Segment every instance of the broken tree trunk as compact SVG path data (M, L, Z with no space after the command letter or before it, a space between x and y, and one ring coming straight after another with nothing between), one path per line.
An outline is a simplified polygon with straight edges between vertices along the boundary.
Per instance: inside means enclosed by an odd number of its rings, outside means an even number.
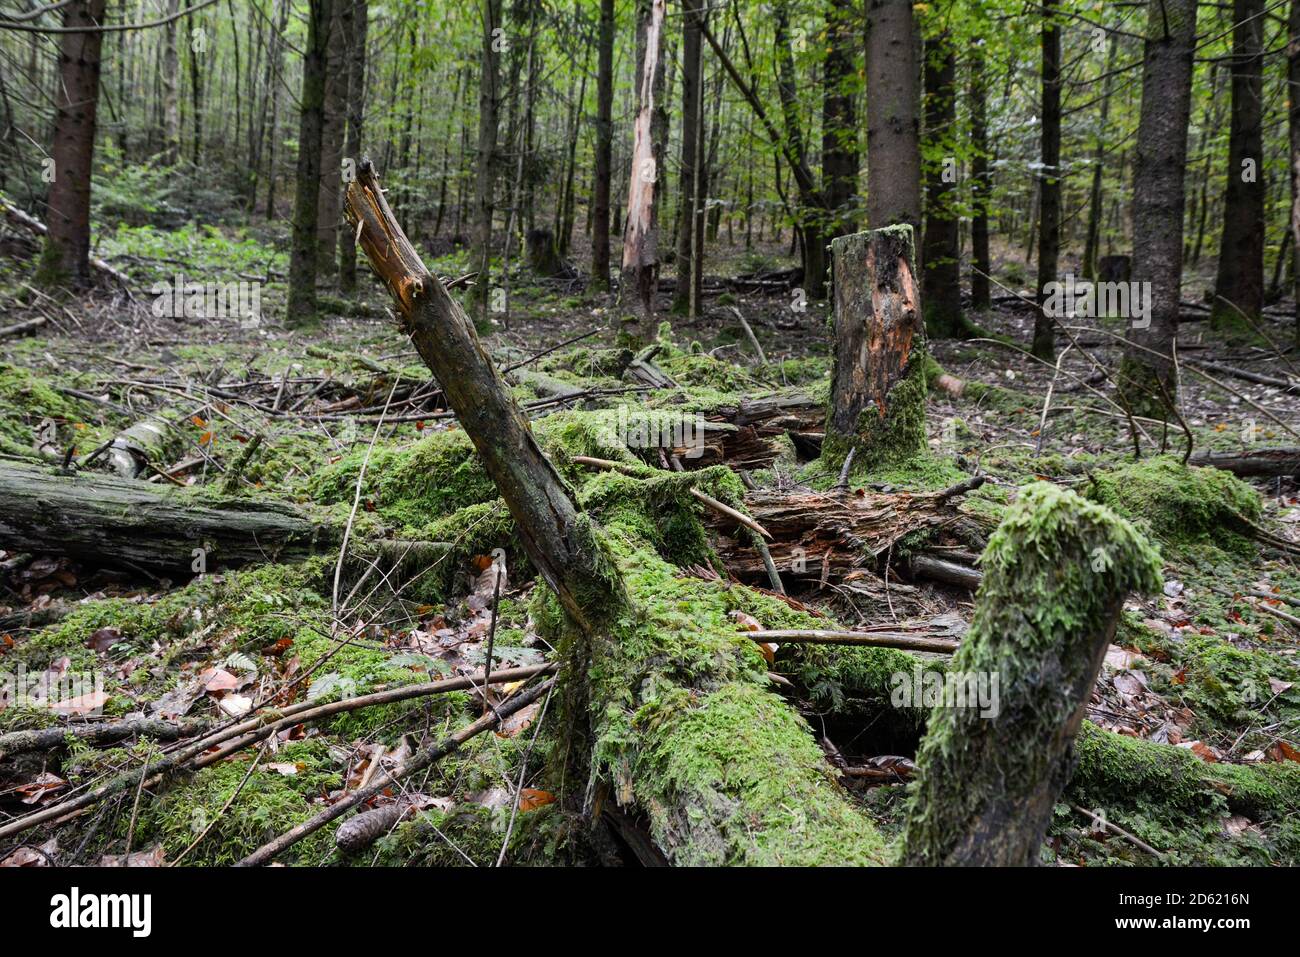
M945 677L947 692L931 713L928 732L917 754L919 778L909 811L903 861L915 865L1035 865L1055 804L1071 773L1073 744L1127 593L1158 590L1160 559L1130 523L1070 491L1045 483L1026 486L991 539L982 559L984 576L972 624Z
M925 450L925 345L918 288L914 278L914 248L911 226L893 226L838 238L833 241L834 365L822 458L829 468L838 469L851 449L855 451L854 468L867 469L902 461Z
M566 612L583 631L591 635L603 615L614 614L626 604L621 582L604 553L595 524L578 510L570 491L538 445L525 418L480 343L474 327L437 278L429 273L394 217L381 190L373 165L365 159L346 193L346 214L363 250L397 302L407 334L434 375L510 511L530 561L559 598Z

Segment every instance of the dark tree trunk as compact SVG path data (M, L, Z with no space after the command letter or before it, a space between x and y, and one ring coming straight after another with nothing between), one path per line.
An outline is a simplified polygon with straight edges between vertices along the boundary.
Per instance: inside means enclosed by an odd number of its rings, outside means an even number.
M680 222L677 239L676 288L672 309L676 313L695 318L699 307L702 286L704 219L702 179L704 172L702 53L701 25L705 16L703 0L684 0L683 21L683 105L681 131Z
M1196 0L1149 0L1144 60L1142 103L1136 149L1133 212L1134 245L1133 279L1150 283L1149 317L1130 319L1126 336L1130 341L1121 364L1119 391L1127 407L1136 412L1162 414L1177 401L1176 370L1171 358L1176 342L1180 306L1183 245L1184 187L1197 7Z
M855 469L902 462L925 450L926 349L919 291L915 279L914 247L911 226L900 225L839 238L833 241L834 295L833 330L834 365L822 458L830 468L838 468L852 449Z
M308 32L304 59L297 169L287 311L287 323L292 326L310 325L316 322L316 282L320 250L317 235L318 197L320 183L323 109L327 47L333 0L311 0L309 7Z
M867 223L872 230L895 224L907 224L919 231L921 223L920 170L918 103L918 80L912 0L867 0L868 29L867 40L867 128L868 162Z
M592 241L592 285L596 291L609 291L610 253L609 243L612 148L613 51L615 19L614 0L600 0L600 14L598 30L597 103L595 134L593 193L590 210Z
M501 0L481 0L482 27L480 64L479 113L476 165L474 230L472 260L479 272L472 293L478 318L483 318L489 302L491 279L491 261L497 156L498 121L500 101L500 34L496 32L502 27Z
M807 146L800 118L796 76L789 27L789 10L785 0L780 0L774 7L774 38L778 75L778 90L785 130L786 147L793 167L805 171L809 170ZM813 187L811 173L798 178L800 201L796 224L800 240L803 271L803 287L809 298L819 300L825 298L825 230L828 225L825 196ZM716 222L712 222L710 232L716 239Z
M957 194L955 162L956 90L956 51L950 37L945 33L926 43L925 64L925 96L926 138L931 159L926 164L926 187L927 195L922 255L923 269L922 282L926 333L932 338L955 338L963 336L967 329L961 304L958 212L955 205Z
M971 276L972 308L977 311L986 311L991 307L989 235L989 209L991 185L987 131L987 82L985 61L982 48L976 45L971 62L970 92L972 167L972 216L971 235L972 245Z
M665 0L639 0L636 71L637 107L634 125L634 139L624 237L620 289L621 301L635 315L634 338L646 339L653 333L654 297L657 284L659 260L658 192L667 130L667 116L663 99L664 82L663 33L665 17Z
M1095 280L1100 241L1102 209L1102 190L1107 138L1107 127L1118 47L1116 40L1112 35L1109 42L1098 124L1098 132L1094 149L1092 177L1089 200L1089 214L1082 269L1083 278Z
M1224 196L1223 225L1211 326L1220 330L1250 332L1251 324L1257 321L1263 309L1264 283L1265 188L1264 183L1262 77L1264 41L1264 0L1233 0L1232 103L1226 192Z
M345 36L345 24L350 22L351 0L333 0L333 10L329 25L329 37L327 45L325 85L322 115L320 187L318 197L317 232L319 273L327 278L335 275L337 266L335 258L338 242L340 207L341 163L347 112L346 94L349 74L347 53L349 38Z
M352 5L345 18L345 35L348 56L347 127L344 155L351 163L349 168L353 176L361 158L366 96L368 19L368 0L344 0ZM339 277L340 290L348 294L356 289L356 250L354 238L346 229L338 231Z
M822 118L822 193L831 218L827 238L832 239L854 232L857 228L855 206L859 160L857 122L854 99L857 83L853 53L857 28L853 7L849 0L830 0L826 15L826 54L824 62Z
M47 233L36 278L42 286L86 286L91 276L89 263L91 186L100 82L102 32L62 33L59 44L58 77L55 93L56 110L51 155L54 177L49 188ZM62 23L65 28L102 25L104 18L105 0L76 0L65 8Z
M1043 307L1048 295L1046 286L1057 281L1061 223L1061 177L1060 154L1061 114L1061 55L1060 30L1055 18L1059 0L1043 0L1043 25L1041 33L1041 161L1042 167L1038 176L1040 216L1038 242L1037 295L1040 308L1035 316L1032 351L1037 358L1048 360L1054 359L1055 321Z

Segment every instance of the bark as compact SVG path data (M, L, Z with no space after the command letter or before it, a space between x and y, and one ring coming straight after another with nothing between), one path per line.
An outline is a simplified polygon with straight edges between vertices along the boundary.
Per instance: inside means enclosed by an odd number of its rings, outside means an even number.
M164 45L162 79L164 88L163 111L163 136L164 148L161 160L164 165L173 165L179 157L180 141L179 85L179 63L176 22L172 22L163 27L162 36ZM180 0L168 0L166 10L167 16L175 16L180 8Z
M702 45L701 26L706 15L702 0L686 0L682 15L683 31L683 100L680 166L680 224L678 232L676 266L677 278L672 311L693 318L697 316L701 299L705 208L704 167Z
M983 49L977 42L971 62L970 95L972 166L972 225L971 284L972 308L978 311L986 311L991 308L989 234L989 210L991 185L987 131L987 82Z
M292 243L287 310L287 323L291 326L309 325L316 322L316 286L320 249L317 233L318 217L318 196L320 187L323 111L327 46L334 0L311 0L309 5L308 30L304 58Z
M346 109L348 121L343 155L353 163L350 168L354 171L361 158L366 97L368 22L369 17L368 0L343 0L351 5L345 16L345 38L347 45L348 65L347 70L348 82ZM356 287L356 246L352 235L345 229L338 231L339 275L340 290L345 293L352 293Z
M1098 124L1098 133L1094 148L1092 176L1089 200L1089 215L1082 270L1083 277L1089 280L1095 280L1100 241L1102 209L1102 188L1107 138L1107 128L1111 98L1115 76L1115 64L1118 48L1117 40L1112 36L1109 41Z
M1265 186L1264 182L1262 76L1264 49L1265 0L1234 0L1232 13L1234 25L1231 64L1231 113L1228 165L1215 301L1210 324L1215 330L1249 331L1249 322L1260 318L1264 302Z
M667 129L667 116L663 102L664 72L662 53L665 0L638 0L637 110L634 121L634 138L624 236L620 289L621 300L636 314L635 337L645 339L653 332L654 302L659 261L658 182L663 160Z
M340 541L343 529L315 520L291 506L234 499L197 500L144 483L97 474L65 475L48 468L0 462L0 542L6 550L65 555L99 564L122 565L171 572L191 572L196 560L195 549L207 549L206 570L277 560L290 561L305 558Z
M1132 268L1134 281L1151 283L1149 324L1143 329L1130 320L1126 337L1133 343L1125 348L1118 382L1123 403L1135 413L1164 415L1177 400L1178 388L1175 367L1171 358L1176 342L1180 301L1183 247L1184 187L1197 7L1195 0L1150 0L1144 57L1142 102L1137 138L1133 209L1134 249Z
M472 259L476 265L478 274L472 294L478 318L482 318L488 304L491 281L490 267L492 244L500 94L500 32L503 28L501 0L482 0L481 13L483 19L480 60L479 117L475 174L474 226Z
M828 240L856 232L856 199L859 158L855 96L856 76L853 59L856 31L856 23L852 4L847 0L830 0L826 15L826 53L823 70L822 139L822 192L829 215Z
M868 162L867 213L868 225L872 230L896 224L907 224L918 230L921 224L920 169L918 102L918 73L914 40L915 30L911 0L867 0L868 31L867 38L867 134Z
M619 579L605 559L595 525L579 511L567 486L538 446L528 424L481 345L471 323L440 282L428 272L393 217L372 166L364 161L346 193L346 212L352 225L361 224L359 243L396 300L407 331L420 354L441 385L445 395L507 505L530 560L559 599L572 620L586 633L592 633L603 614L614 614L625 604Z
M956 50L950 35L943 34L926 43L925 77L926 137L932 159L926 165L926 213L922 255L923 269L922 283L926 332L932 338L960 338L968 333L962 310L960 280L959 221L955 205L957 188L955 173L947 161L955 158L954 128L956 124Z
M329 37L326 47L326 65L321 134L321 162L317 217L318 269L321 276L330 277L335 275L337 268L335 257L338 244L340 205L341 165L347 108L346 97L349 73L347 58L348 40L345 36L345 10L350 10L352 0L333 0L333 9L329 24Z
M1037 294L1040 309L1036 312L1032 346L1033 355L1043 360L1053 360L1055 353L1055 322L1044 307L1048 285L1057 281L1061 226L1061 170L1060 161L1061 119L1061 53L1060 30L1054 18L1059 0L1043 0L1044 19L1041 34L1042 63L1041 72L1041 168L1038 179L1040 212L1038 241Z
M1292 92L1289 98L1288 122L1291 201L1289 225L1292 237L1292 270L1293 294L1296 306L1295 319L1295 340L1300 344L1300 91L1300 53L1300 0L1292 0L1288 22L1287 66L1288 87Z
M911 227L895 226L836 239L832 245L835 277L833 332L834 363L829 408L822 458L836 468L853 449L855 468L901 462L925 449L925 339L915 269Z
M610 252L609 242L612 147L613 49L615 19L614 0L600 0L600 12L598 32L597 104L594 157L593 194L591 206L592 232L592 284L597 291L609 291Z
M926 736L917 754L918 777L905 831L903 861L911 865L986 866L1028 866L1036 864L1055 804L1071 773L1073 744L1128 592L1151 592L1159 587L1159 557L1130 523L1072 493L1042 482L1026 487L990 541L981 562L983 577L971 626L952 662L947 675L982 680L987 691L997 690L977 701L955 696L933 707Z
M58 62L58 81L54 95L56 107L51 155L54 177L49 189L47 231L37 276L40 285L84 287L90 283L90 213L92 172L100 83L102 32L72 33L60 35ZM100 25L104 22L105 0L76 0L64 9L63 28Z

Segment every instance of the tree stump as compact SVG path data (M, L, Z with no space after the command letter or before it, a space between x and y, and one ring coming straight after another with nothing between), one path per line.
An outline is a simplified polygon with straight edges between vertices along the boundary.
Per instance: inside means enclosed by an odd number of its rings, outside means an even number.
M901 462L925 450L926 348L915 268L913 232L909 225L898 225L838 238L833 241L834 369L822 459L836 469L854 449L854 468L870 468Z
M536 228L528 231L526 235L526 254L530 270L537 276L548 278L563 275L566 271L565 265L557 250L553 233L548 228Z
M933 705L927 733L917 754L918 778L908 815L903 862L915 865L1035 865L1054 806L1072 771L1073 744L1127 593L1157 591L1160 579L1159 556L1131 524L1107 509L1049 483L1027 485L991 539L980 562L984 576L970 628L940 685L917 674L907 684L902 703ZM924 687L940 693L937 701L915 699Z

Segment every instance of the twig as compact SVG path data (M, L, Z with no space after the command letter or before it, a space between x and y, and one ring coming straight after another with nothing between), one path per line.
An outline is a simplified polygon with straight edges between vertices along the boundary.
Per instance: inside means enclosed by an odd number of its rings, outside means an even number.
M759 642L778 641L794 644L854 645L951 654L959 648L959 642L952 639L911 635L887 632L852 632L825 630L778 629L742 632L744 636Z

